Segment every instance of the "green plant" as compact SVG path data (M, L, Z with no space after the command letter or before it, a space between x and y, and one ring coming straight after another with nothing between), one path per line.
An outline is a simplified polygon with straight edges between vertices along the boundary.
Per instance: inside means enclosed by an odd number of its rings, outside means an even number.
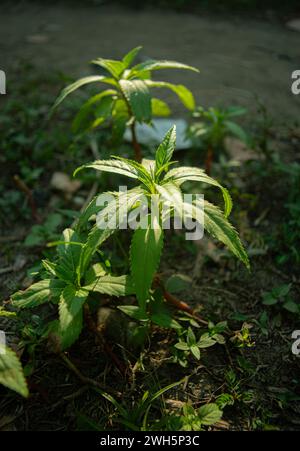
M199 220L199 210L204 214L204 228L214 237L218 239L228 247L248 268L249 266L248 258L236 231L227 219L232 207L231 199L226 189L200 169L191 167L181 167L170 169L172 155L175 148L176 136L175 126L169 130L161 144L156 151L155 160L144 160L143 164L119 157L109 160L98 160L78 168L75 173L85 168L91 168L101 171L116 173L126 176L139 182L139 186L128 191L116 193L110 193L112 200L105 206L97 206L97 196L93 199L80 219L78 224L79 228L83 227L92 215L97 214L97 225L92 228L85 246L88 255L92 246L104 240L116 230L123 227L122 219L132 212L139 217L146 208L149 213L144 215L133 234L130 251L131 273L134 288L140 307L130 306L132 313L135 307L135 316L147 320L147 307L151 297L151 287L159 264L163 246L163 225L167 214L173 217L177 215L182 218ZM196 181L209 184L218 187L222 192L225 204L224 214L218 207L204 200L204 213L197 199L193 204L184 201L181 185L187 181Z
M244 129L233 120L231 119L246 114L246 109L239 107L230 107L226 109L220 109L211 107L206 110L201 107L197 107L193 114L193 117L200 120L190 126L188 130L188 135L197 147L205 148L206 152L206 170L209 175L211 168L211 164L214 158L218 157L221 153L226 153L224 146L224 141L227 136L234 136L246 143L248 142L248 137Z
M174 345L176 349L184 352L185 356L191 354L198 360L200 360L200 351L201 349L210 347L218 343L224 344L224 338L219 334L211 334L208 332L201 335L199 339L197 339L191 327L189 327L180 337L179 342Z
M77 132L91 130L102 124L109 119L112 123L112 134L119 139L123 136L127 124L131 129L133 146L136 160L140 162L142 158L141 148L136 138L135 126L136 122L142 122L151 123L152 116L167 116L171 113L168 105L163 101L151 96L150 89L155 88L167 88L174 92L188 109L193 110L195 105L192 93L184 86L162 81L152 81L151 76L153 71L164 69L186 69L198 72L198 70L188 65L172 61L165 61L150 60L131 66L141 47L136 47L124 56L121 61L99 58L91 62L103 69L108 75L92 75L78 80L64 89L56 100L53 109L57 107L68 95L82 86L92 83L102 83L111 87L94 95L84 103L73 121L73 130Z
M183 431L201 431L205 430L204 426L209 426L213 425L219 421L222 417L222 412L217 404L213 403L206 404L196 409L189 403L185 403L182 408L182 411L180 415L176 414L169 415L168 420L168 430Z
M300 314L300 305L295 302L292 298L290 294L292 284L284 284L274 288L270 291L263 294L263 304L269 306L275 306L286 310L292 313Z
M107 269L100 263L91 264L91 261L98 248L91 248L88 257L85 253L84 265L82 265L82 258L85 248L78 234L73 229L66 229L63 233L63 239L58 246L57 256L54 262L43 260L43 264L45 272L42 280L30 286L27 290L18 292L12 295L12 305L18 308L33 308L48 302L57 305L59 320L54 320L49 324L48 333L54 334L59 342L58 349L63 350L71 346L77 339L81 332L83 323L83 307L88 304L92 293L106 294L112 296L121 296L134 293L129 276L116 277L107 273Z
M159 399L167 391L181 384L183 381L181 380L164 387L153 394L151 394L148 390L144 392L141 398L130 407L128 407L128 403L119 403L113 396L98 389L94 389L114 406L118 415L114 418L114 422L125 426L126 430L141 431L146 431L153 430L153 426L149 422L149 413L151 408L157 399Z

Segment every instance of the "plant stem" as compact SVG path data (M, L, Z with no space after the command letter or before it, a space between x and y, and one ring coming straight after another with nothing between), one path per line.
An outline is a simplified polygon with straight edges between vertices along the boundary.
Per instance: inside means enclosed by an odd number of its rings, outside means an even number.
M123 376L124 376L126 372L126 368L113 351L111 347L106 341L102 334L98 329L93 319L88 305L86 303L84 306L84 310L85 318L88 328L96 335L104 349L105 352L110 358Z
M80 371L71 361L64 353L61 353L60 356L63 361L66 365L78 378L83 384L88 385L90 385L99 388L104 391L118 396L122 395L120 393L114 390L107 386L104 386L98 382L93 379L90 378L83 375Z
M210 146L208 149L205 162L205 169L207 174L210 175L211 173L211 169L213 158L213 148Z
M131 130L133 147L135 154L135 160L140 163L142 160L142 156L141 147L137 140L135 126L136 122L134 121L133 121L130 127L131 127Z
M180 300L174 296L166 290L163 283L157 275L154 280L154 284L155 284L162 289L163 293L163 295L166 301L174 306L179 310L183 311L189 314L194 317L197 321L205 325L209 325L207 324L209 323L202 318L185 302L181 300Z

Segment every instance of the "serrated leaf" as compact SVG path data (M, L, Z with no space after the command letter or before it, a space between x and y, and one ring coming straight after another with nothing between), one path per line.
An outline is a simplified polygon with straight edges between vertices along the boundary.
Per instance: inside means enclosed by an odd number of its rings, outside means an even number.
M146 315L144 311L142 311L140 307L132 305L126 305L124 306L117 306L119 307L117 308L130 317L138 321L144 321L142 322L149 321L149 319L147 315Z
M118 82L127 101L130 106L132 113L136 120L140 122L149 122L152 116L151 105L151 98L150 93L147 86L143 80L127 80L123 79Z
M29 394L28 389L21 364L16 354L10 348L6 347L4 348L0 348L0 383L6 387L16 392L25 397L28 397Z
M24 291L19 291L11 296L12 301L12 305L19 308L33 308L38 306L46 302L51 301L55 301L60 295L65 285L63 281L52 279L45 279L33 284L29 288Z
M98 292L102 294L107 294L111 296L124 296L134 294L135 292L132 281L130 276L126 275L120 276L114 276L106 275L108 276L99 277L95 282L90 284L83 287L84 289L89 291Z
M227 189L223 187L220 183L206 174L203 170L198 168L188 167L182 166L184 167L175 168L171 169L165 176L163 180L165 182L172 181L177 184L180 185L187 181L196 181L209 184L218 187L221 191L223 196L225 207L224 209L226 217L230 214L232 207L232 202L231 197Z
M159 146L156 151L155 158L155 164L156 162L155 169L156 173L160 168L164 166L171 160L176 144L176 126L174 125L166 134L162 142Z
M121 61L114 60L110 59L98 58L94 60L93 59L92 63L101 67L108 71L114 78L118 79L121 75L125 69L125 64Z
M146 229L139 228L135 230L131 244L130 254L131 264L131 271L135 288L136 294L142 310L145 310L145 305L148 298L149 300L149 291L151 287L154 275L159 265L161 253L163 245L163 231L160 225L157 223L155 227L150 223Z
M60 327L63 334L67 331L73 322L75 317L81 312L88 295L88 291L81 289L77 289L73 286L69 284L63 291L60 297L59 306L59 313Z
M90 168L101 171L105 172L116 173L126 176L130 178L137 179L138 177L138 171L126 162L122 160L114 159L109 160L97 160L92 163L89 163L85 165L81 166L74 171L74 176L81 170L86 168Z
M83 249L83 245L78 235L74 230L69 228L63 231L63 244L58 245L58 253L60 257L56 266L56 273L58 277L67 282L73 282L76 280L76 276L78 269L80 261L81 254Z
M137 46L131 50L123 57L122 61L125 68L128 68L132 63L135 58L142 48L142 46Z
M87 84L97 82L112 84L110 80L106 77L102 76L95 75L91 76L88 76L80 79L63 89L61 93L56 100L51 110L52 111L70 94L79 88Z
M199 70L192 66L178 62L174 61L164 60L148 60L144 62L139 64L138 64L132 68L132 71L136 72L145 71L149 71L165 69L182 69L189 70L197 72L199 72Z
M198 410L199 419L203 425L212 425L219 421L222 417L222 412L217 405L218 404L211 403L200 407Z
M250 267L249 260L246 252L241 242L237 232L234 228L224 216L219 208L208 202L204 200L204 227L209 233L227 246L231 252L239 258L245 265L249 269Z

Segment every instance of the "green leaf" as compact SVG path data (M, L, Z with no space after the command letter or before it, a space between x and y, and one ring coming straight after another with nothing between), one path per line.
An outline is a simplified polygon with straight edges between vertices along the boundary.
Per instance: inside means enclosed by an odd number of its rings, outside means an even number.
M140 122L149 122L152 116L151 105L151 98L150 93L147 86L143 80L128 80L122 79L119 83L123 93L127 101L130 106L132 113L136 120Z
M186 108L192 111L195 109L195 102L194 97L191 91L183 85L180 84L176 85L171 83L159 81L145 80L146 85L150 88L166 88L170 90L175 93Z
M234 122L230 121L225 121L224 123L228 130L234 135L246 144L249 142L248 136L244 130L239 125Z
M59 305L59 311L60 329L63 334L68 330L74 321L74 318L81 312L88 295L88 291L81 289L77 289L73 286L69 284L63 291L60 298Z
M200 407L198 410L199 419L203 425L212 425L217 422L222 418L222 412L217 405L218 404L211 403Z
M216 340L215 340L211 337L210 337L208 333L206 333L201 336L199 342L198 340L197 346L200 348L205 348L210 347L216 344Z
M166 117L170 116L171 112L171 111L167 103L161 100L156 98L152 98L151 101L152 116L162 117Z
M65 330L61 330L60 324L61 323L57 322L57 333L60 338L60 343L62 351L63 351L69 348L78 338L80 334L82 329L83 313L82 309L80 309L77 315L73 317L72 321L69 325Z
M142 48L142 46L137 46L139 47L136 47L131 50L123 57L122 61L125 68L128 68L132 63L135 58Z
M130 276L126 275L116 277L108 275L107 276L99 277L96 282L92 283L89 285L83 287L84 291L85 290L102 293L103 294L107 294L111 296L124 296L134 294L135 292Z
M289 300L283 303L283 308L292 313L299 313L300 311L299 305L293 301L291 300Z
M235 229L223 215L219 208L208 202L204 200L204 227L212 236L216 238L227 246L231 251L235 255L245 264L248 269L250 268L248 257L246 252Z
M95 75L91 76L88 76L80 79L63 89L61 93L56 100L51 110L52 111L70 94L74 91L83 86L90 83L99 82L105 83L112 84L110 80L106 77L102 76Z
M151 318L152 322L160 326L161 327L168 328L172 328L178 330L182 329L181 325L174 319L173 319L171 314L167 312L163 311L164 312L158 312L151 315Z
M95 118L95 115L100 116L105 120L111 113L114 102L114 97L118 92L115 90L106 90L99 93L89 99L84 104L76 115L72 123L72 129L74 133L82 132L86 130L90 127L92 123Z
M183 342L179 342L177 343L173 346L177 349L184 351L189 351L190 348L187 343Z
M21 364L16 354L10 348L7 347L0 349L0 382L1 384L27 398L29 394L25 378L23 372Z
M12 305L19 308L31 308L36 307L46 302L50 301L55 301L60 295L65 285L63 281L52 279L45 279L31 285L27 290L23 291L19 291L11 296L12 301Z
M78 269L80 261L81 254L83 246L76 232L72 229L65 229L63 232L64 243L58 246L58 253L60 257L56 266L56 273L58 277L67 282L73 282L76 280L76 276Z
M187 334L187 343L190 347L191 346L196 344L196 338L194 333L192 329L189 326Z
M155 172L157 173L158 170L171 160L176 144L176 126L174 125L166 134L162 142L159 146L156 151L155 158Z
M163 245L163 231L160 224L149 224L146 229L139 228L135 230L131 244L130 254L131 264L131 270L137 298L143 311L144 311L147 299L149 299L149 291L151 287L154 275L159 265L161 253Z
M123 160L112 159L110 160L97 160L92 163L89 163L85 165L81 166L74 171L74 176L81 170L86 168L90 168L101 171L105 172L116 173L126 176L130 178L137 179L138 177L138 171L130 165Z
M199 72L199 70L192 66L191 66L181 63L175 61L161 60L148 60L144 62L139 64L138 64L132 68L132 72L149 71L165 69L184 69Z
M223 197L225 205L225 216L228 216L230 214L232 207L232 202L231 197L227 189L223 187L220 183L206 174L202 169L191 167L184 167L174 168L167 172L162 182L167 182L172 181L177 184L180 185L187 181L196 181L209 184L217 187L221 190Z
M94 60L93 59L92 63L101 67L108 71L114 78L119 79L119 78L125 69L125 64L121 61L114 60L101 58L98 58Z
M197 345L192 345L190 348L190 350L194 357L198 360L200 360L200 351Z
M146 315L144 311L142 311L140 307L132 305L126 305L124 306L118 306L119 311L120 310L127 315L135 320L140 321L149 321L149 319L147 315Z

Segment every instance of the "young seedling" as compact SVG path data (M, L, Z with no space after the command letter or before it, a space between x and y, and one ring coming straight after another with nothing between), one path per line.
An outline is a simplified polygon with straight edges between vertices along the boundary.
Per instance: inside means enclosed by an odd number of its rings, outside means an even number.
M176 138L175 126L169 131L155 153L155 160L146 160L141 164L134 161L118 157L108 160L98 160L80 167L76 170L75 174L85 168L91 168L101 171L121 174L137 181L139 185L131 190L119 193L109 193L113 199L102 207L97 204L97 197L93 199L87 208L78 224L79 229L85 225L92 215L97 214L97 224L92 228L85 246L87 256L92 248L115 232L115 230L124 228L124 215L130 222L130 214L135 214L141 216L141 220L133 234L130 251L131 273L135 293L139 303L139 311L135 313L137 319L146 320L148 307L152 293L151 289L155 274L158 268L163 247L165 214L177 216L182 218L199 220L199 210L203 210L197 200L193 203L185 202L181 186L185 181L193 181L206 183L219 188L222 192L225 204L224 213L216 206L204 200L204 228L214 237L218 239L228 247L245 265L249 267L248 257L236 231L227 219L232 207L232 203L228 191L201 169L190 167L181 167L170 169L172 156L175 148ZM149 213L142 216L145 206Z
M188 134L197 146L205 147L206 151L207 151L205 165L207 174L210 174L212 161L218 155L225 152L224 147L224 141L227 136L235 136L245 143L248 143L248 136L241 126L231 119L243 115L246 113L246 109L238 107L232 107L225 109L209 108L206 110L201 107L197 107L193 114L193 117L201 120L190 126Z
M151 77L153 71L165 69L185 69L199 72L195 67L173 61L161 60L149 60L135 65L131 65L142 47L136 47L124 56L120 61L101 58L92 61L92 63L103 68L107 75L94 75L82 78L65 88L58 97L52 109L54 109L70 94L82 86L93 83L108 85L110 89L105 89L88 99L80 109L73 122L73 130L77 132L91 130L108 120L112 122L113 135L119 138L123 136L126 126L131 127L132 141L136 161L141 162L142 158L141 148L136 138L135 126L137 122L151 123L152 116L167 116L171 113L168 105L163 101L151 96L150 89L155 88L166 88L174 92L185 106L192 111L195 106L193 95L185 86L162 81L153 81Z

